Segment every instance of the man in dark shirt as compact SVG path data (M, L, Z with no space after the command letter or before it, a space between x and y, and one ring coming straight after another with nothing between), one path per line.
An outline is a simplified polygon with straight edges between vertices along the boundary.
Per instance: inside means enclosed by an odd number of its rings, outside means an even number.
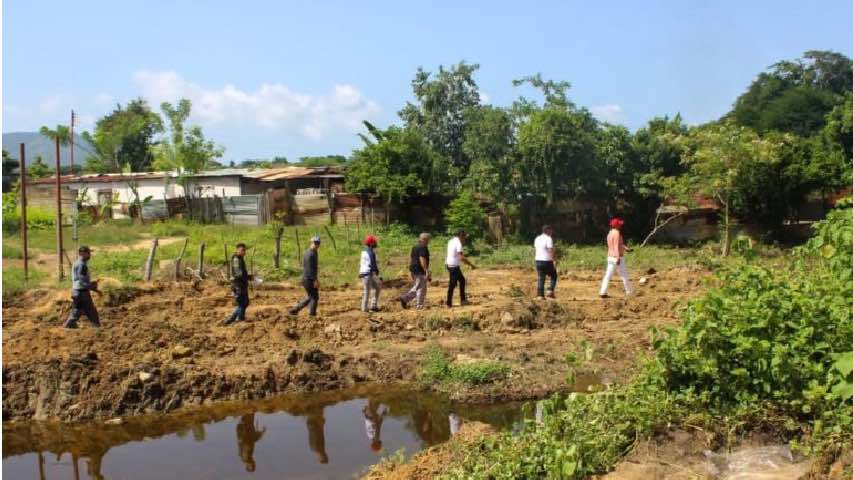
M247 270L244 257L246 252L246 246L242 243L238 243L234 254L232 255L230 268L231 270L231 285L236 305L235 309L229 318L223 324L228 325L238 320L245 321L246 310L249 304L248 290L249 282L253 278Z
M303 258L303 271L302 282L307 296L288 312L292 315L297 315L305 306L309 306L309 315L315 317L319 300L318 260L318 250L320 246L320 236L315 236L311 239L311 243Z
M87 263L91 255L91 249L84 245L79 247L78 252L78 258L75 262L72 268L72 306L70 314L63 327L72 329L78 327L77 322L81 315L85 315L92 325L96 327L100 327L98 312L91 297L90 290L100 294L98 287L98 282L90 280L88 265Z
M404 309L408 307L408 302L417 298L416 307L419 310L424 308L428 282L431 281L430 263L430 253L428 247L431 237L429 233L422 233L419 237L418 243L412 248L409 268L414 282L413 287L399 298L401 305Z

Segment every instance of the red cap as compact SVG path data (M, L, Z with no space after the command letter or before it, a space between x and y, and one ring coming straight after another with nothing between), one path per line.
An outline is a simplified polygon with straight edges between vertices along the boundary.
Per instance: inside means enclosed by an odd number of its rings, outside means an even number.
M373 235L367 235L364 240L364 245L371 247L375 247L377 245L378 241L377 237Z
M610 220L610 227L613 228L620 228L624 223L624 222L621 218L615 217Z

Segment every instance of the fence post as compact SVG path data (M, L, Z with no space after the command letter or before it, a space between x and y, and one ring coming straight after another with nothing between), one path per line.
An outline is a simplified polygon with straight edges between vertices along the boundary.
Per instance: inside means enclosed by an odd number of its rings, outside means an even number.
M158 243L158 239L155 237L152 241L147 260L146 261L144 273L144 281L150 281L151 279L153 268L153 264Z
M23 264L25 285L27 285L28 279L28 235L27 212L26 181L26 174L25 147L25 143L20 143L20 153L19 157L20 165L20 192L21 214L21 226L23 254Z
M349 252L350 250L351 242L349 228L346 214L344 214L345 231L346 237L346 251Z
M324 225L324 228L327 234L330 238L332 242L334 252L337 253L336 241L330 230L328 226Z
M205 243L203 242L199 245L198 258L198 276L203 279L205 278L204 269L204 259Z
M280 269L280 264L281 242L284 230L283 226L279 225L276 229L275 237L274 256L273 254L274 266L276 269Z
M60 140L58 135L55 141L55 160L56 176L55 180L56 198L56 227L57 257L58 279L63 281L64 277L64 271L62 262L63 258L63 243L62 220L61 197L61 177L60 154Z
M181 269L182 259L186 251L189 242L189 238L187 237L183 246L178 256L175 261L175 280L180 279L181 275Z
M301 244L299 236L298 227L294 226L294 232L296 244L295 253L297 263L297 265L300 259L300 244Z

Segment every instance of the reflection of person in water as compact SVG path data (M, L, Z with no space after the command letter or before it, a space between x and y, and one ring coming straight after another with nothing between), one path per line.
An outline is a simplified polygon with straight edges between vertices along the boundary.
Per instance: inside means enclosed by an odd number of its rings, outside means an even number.
M254 451L255 445L265 433L266 428L259 430L255 423L255 415L254 413L241 416L239 423L237 424L236 431L238 443L238 453L245 466L246 472L254 472L256 467L254 456Z
M363 411L365 422L366 433L369 440L371 449L375 452L379 452L382 450L381 431L382 423L387 412L387 407L371 398L370 398ZM382 409L380 413L380 406Z
M309 436L309 448L317 454L318 460L321 464L326 464L330 461L326 452L324 428L325 422L323 407L320 406L309 411L306 417L306 424Z
M450 413L449 416L450 431L451 435L455 435L461 427L462 423L462 419L455 413Z

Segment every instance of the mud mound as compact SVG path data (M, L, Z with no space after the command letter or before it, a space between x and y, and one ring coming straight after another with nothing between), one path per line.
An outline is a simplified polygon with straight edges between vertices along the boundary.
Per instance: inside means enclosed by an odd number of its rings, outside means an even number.
M383 310L371 315L358 311L361 290L357 287L321 291L320 318L289 317L286 310L305 295L299 285L277 284L252 289L247 321L223 327L222 323L234 308L229 288L215 277L201 282L158 282L137 287L115 288L96 300L103 327L95 330L84 321L78 331L60 328L70 305L67 292L33 291L3 305L3 419L34 418L76 420L172 410L183 406L223 400L254 399L285 392L330 390L368 382L391 383L413 381L418 375L423 350L437 346L447 352L506 363L512 370L509 380L469 389L453 385L439 386L460 401L537 398L566 388L564 355L585 342L594 346L594 359L587 364L596 374L616 381L629 369L637 352L648 349L648 327L675 324L677 303L700 291L699 272L659 272L633 298L600 300L597 296L598 274L577 274L590 280L560 280L556 300L534 300L535 274L527 269L469 271L470 306L448 309L442 305L446 282L429 289L427 310L403 309L392 299L403 290L388 286L383 292Z

